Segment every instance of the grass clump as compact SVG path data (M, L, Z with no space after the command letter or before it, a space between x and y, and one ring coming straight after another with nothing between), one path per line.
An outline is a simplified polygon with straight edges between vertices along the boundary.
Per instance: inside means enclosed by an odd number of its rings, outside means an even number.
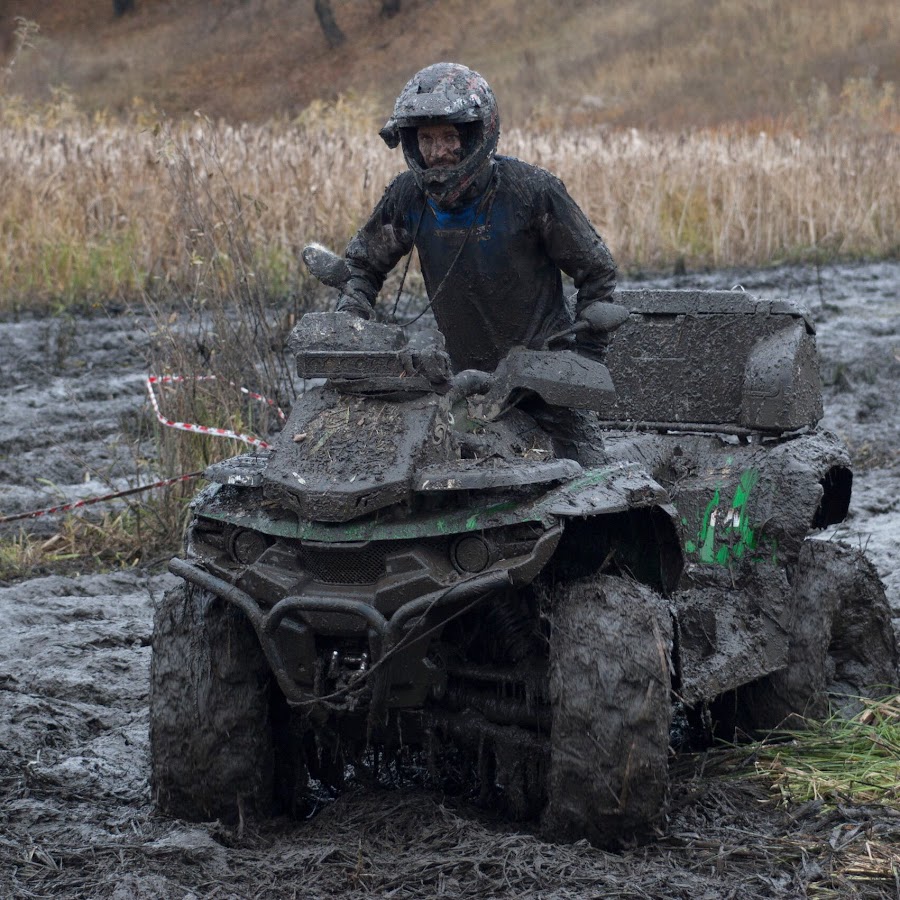
M837 714L822 722L807 721L805 730L779 733L754 749L756 773L771 782L772 788L784 802L793 804L819 800L829 804L845 803L897 805L900 800L900 693L885 700L861 700L863 710L849 720Z
M168 556L177 550L187 513L189 498L186 493L170 490L143 504L132 504L91 517L81 514L68 514L59 521L57 530L49 536L30 533L23 528L17 534L0 539L0 581L11 582L53 573L80 574L146 565Z

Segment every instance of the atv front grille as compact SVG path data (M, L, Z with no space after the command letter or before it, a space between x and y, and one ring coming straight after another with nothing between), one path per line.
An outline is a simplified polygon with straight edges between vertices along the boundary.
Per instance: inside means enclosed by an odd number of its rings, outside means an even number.
M352 584L356 585L375 584L385 573L385 561L390 549L396 551L396 545L380 542L353 548L330 548L302 546L299 555L300 565L318 581L327 584Z

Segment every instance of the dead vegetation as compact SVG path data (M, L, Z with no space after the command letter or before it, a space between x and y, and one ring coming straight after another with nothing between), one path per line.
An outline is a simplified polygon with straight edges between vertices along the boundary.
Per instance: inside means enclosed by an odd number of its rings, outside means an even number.
M148 530L127 511L106 512L92 520L83 516L70 516L62 518L55 533L50 536L30 534L24 527L16 534L0 541L0 582L30 577L49 572L82 571L96 567L107 568L132 565L140 561L148 536Z
M0 14L0 51L12 51L13 16L37 20L43 36L17 73L12 89L32 100L48 100L52 89L67 86L87 110L127 111L136 95L177 117L196 111L234 121L259 122L282 115L295 116L313 101L350 93L376 97L381 125L398 90L416 69L441 59L459 60L482 72L498 92L506 126L537 127L605 124L676 129L748 121L784 121L800 103L824 90L835 96L850 79L874 78L877 84L900 81L900 59L896 53L900 24L897 5L871 0L675 0L662 5L651 0L535 0L526 4L512 0L403 0L396 17L381 17L382 0L330 0L336 21L347 40L337 51L328 47L311 3L292 0L138 0L134 14L116 19L109 3L81 0L49 4L40 0L7 0Z
M336 106L312 106L299 121L236 127L204 120L158 127L154 116L136 112L127 124L88 119L62 102L40 113L8 103L0 111L0 181L4 202L0 218L0 309L45 308L176 297L195 302L213 293L259 304L307 296L310 288L298 255L303 245L314 238L341 249L403 162L380 143L365 110L341 100ZM625 271L896 255L900 214L900 151L894 133L838 126L805 132L705 131L683 134L625 131L507 132L500 149L557 172L597 226Z
M592 4L569 2L550 26L540 3L523 12L504 0L473 7L461 0L439 4L404 3L396 20L378 19L378 4L333 4L354 51L332 60L327 49L303 54L291 43L291 62L271 57L289 33L303 42L320 39L311 7L283 3L144 5L124 23L82 1L55 10L18 0L6 14L8 56L0 74L5 93L0 103L0 311L177 298L194 302L217 292L235 299L299 297L309 290L297 253L312 238L342 247L403 163L375 135L415 53L428 63L434 51L420 35L459 32L448 24L465 15L466 61L479 66L477 46L488 35L492 65L484 68L503 100L505 132L500 149L558 172L601 231L625 272L897 255L900 212L900 117L890 34L900 32L900 19L873 2L783 3L682 0L664 15L639 0L617 0L599 17ZM70 63L89 34L92 55L102 46L126 51L130 66L171 64L184 52L180 74L130 72L128 97L99 103L93 89L116 90L115 70L85 76L44 65L55 46ZM152 85L175 79L167 95L209 112L244 116L239 99L252 94L254 124L231 125L196 112L189 120L167 120ZM201 74L227 105L196 103L191 79ZM214 66L243 59L240 90ZM284 84L315 85L318 93L285 96ZM271 73L279 73L279 91L266 94ZM26 19L12 19L16 12L35 15L44 30ZM167 53L147 53L154 41L165 42Z

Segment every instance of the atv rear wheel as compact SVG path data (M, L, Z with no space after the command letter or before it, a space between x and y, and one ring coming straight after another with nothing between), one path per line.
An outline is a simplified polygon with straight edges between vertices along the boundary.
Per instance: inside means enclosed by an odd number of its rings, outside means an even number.
M667 762L671 719L671 673L672 621L664 600L649 588L633 581L607 576L594 576L564 584L554 602L550 657L550 689L553 708L548 803L543 816L543 826L550 837L567 841L585 838L600 846L628 845L648 835L665 810L668 792Z
M746 687L737 700L749 727L759 729L798 724L796 718L820 718L828 714L831 704L852 712L853 698L873 695L873 689L897 684L897 650L889 606L878 573L862 552L839 544L815 540L804 543L791 578L790 643L786 667Z
M192 820L219 818L233 821L247 812L268 813L273 801L273 737L269 714L269 669L251 624L239 610L210 592L184 582L167 593L155 612L151 668L150 733L153 790L162 811Z

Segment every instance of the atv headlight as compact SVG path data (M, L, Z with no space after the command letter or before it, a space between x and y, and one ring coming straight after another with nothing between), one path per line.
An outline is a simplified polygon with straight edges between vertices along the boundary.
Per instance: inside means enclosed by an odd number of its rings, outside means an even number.
M229 553L235 561L244 565L249 565L255 562L269 546L266 537L258 532L247 529L238 529L230 537L228 544Z
M480 536L467 535L460 538L456 541L451 550L451 558L454 565L460 572L468 574L481 572L491 563L491 551L486 541Z

